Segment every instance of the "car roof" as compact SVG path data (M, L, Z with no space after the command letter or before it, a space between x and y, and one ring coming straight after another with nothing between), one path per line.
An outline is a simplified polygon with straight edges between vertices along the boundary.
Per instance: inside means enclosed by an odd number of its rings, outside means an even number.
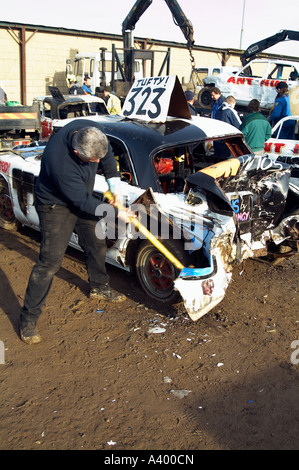
M280 64L285 65L296 65L297 67L299 66L299 62L297 61L291 60L275 59L270 59L264 58L266 59L254 59L249 62L244 67L248 65L250 65L250 63L257 62L263 62Z
M109 115L105 116L99 115L94 116L87 116L79 119L89 120L96 123L105 133L115 136L125 141L135 140L141 137L144 141L149 140L153 149L161 146L178 145L190 142L199 141L221 137L243 135L238 129L224 122L203 117L192 117L191 119L167 118L166 122L151 122L135 119L130 119L119 116L113 116ZM66 119L62 121L54 121L53 125L57 128L62 127L74 119Z
M238 136L243 139L243 134L236 128L224 122L202 117L187 119L170 118L163 122L148 122L140 120L108 115L109 116L92 116L81 118L75 118L78 122L83 120L92 122L109 137L114 137L122 141L134 162L134 166L138 177L138 182L140 187L145 189L150 186L155 190L157 189L156 175L153 170L152 162L149 156L157 153L161 150L182 146L194 143L201 142L218 137L234 137ZM59 128L75 119L67 119L62 121L53 122L55 128Z
M50 95L45 95L47 96L39 96L34 98L35 101L44 102L42 101L49 102L54 102L58 104L65 103L71 103L75 104L80 103L86 103L97 102L104 103L103 99L99 97L91 95L63 95L64 100L59 100L61 99L54 98Z

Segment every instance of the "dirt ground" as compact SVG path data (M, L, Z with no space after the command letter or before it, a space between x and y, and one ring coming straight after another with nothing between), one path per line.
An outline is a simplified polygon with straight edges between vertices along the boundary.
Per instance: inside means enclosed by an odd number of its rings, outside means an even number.
M282 267L250 260L242 267L234 269L233 279L223 302L197 322L190 320L181 303L171 307L155 304L142 293L134 276L108 266L112 286L128 296L128 301L119 305L87 299L88 288L86 272L81 253L69 250L55 279L39 325L43 341L39 345L28 346L19 339L18 328L19 307L22 303L29 275L39 250L39 235L26 228L15 234L0 230L1 263L0 268L0 343L5 349L0 371L0 449L5 450L103 450L108 451L173 450L298 449L299 421L298 379L299 371L299 328L298 258L288 259Z

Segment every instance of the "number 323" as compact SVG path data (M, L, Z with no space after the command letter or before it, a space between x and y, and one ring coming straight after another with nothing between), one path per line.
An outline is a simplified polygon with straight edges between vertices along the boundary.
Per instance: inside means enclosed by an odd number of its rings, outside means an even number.
M131 89L132 96L127 100L131 105L130 109L126 109L122 112L124 116L129 116L134 113L138 116L143 116L147 114L150 119L155 119L160 115L161 111L161 106L159 100L163 94L167 89L160 87L152 89L151 87L144 88L140 87ZM140 93L143 99L139 107L137 102L136 104L136 98ZM151 98L152 93L157 95ZM154 110L148 109L153 106ZM137 105L138 109L134 112Z

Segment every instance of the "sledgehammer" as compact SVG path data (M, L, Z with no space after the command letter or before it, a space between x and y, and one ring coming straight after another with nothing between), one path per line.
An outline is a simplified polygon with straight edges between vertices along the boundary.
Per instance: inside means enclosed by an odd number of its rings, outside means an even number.
M129 221L134 224L137 229L161 252L177 269L181 271L185 269L181 262L174 256L169 251L146 227L142 224L140 222L137 218L133 217L129 217ZM110 202L114 199L110 191L105 191L104 195ZM119 201L115 206L121 210L126 210L124 206Z

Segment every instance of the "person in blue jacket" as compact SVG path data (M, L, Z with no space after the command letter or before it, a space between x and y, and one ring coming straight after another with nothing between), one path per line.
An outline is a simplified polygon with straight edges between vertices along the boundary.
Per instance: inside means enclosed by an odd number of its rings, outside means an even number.
M84 82L81 88L84 92L84 94L94 95L90 86L91 84L91 78L87 76L84 78Z
M106 246L105 236L98 237L96 230L99 218L95 216L98 206L104 203L93 194L95 178L99 165L105 177L111 192L117 198L120 179L114 154L106 136L98 127L96 123L91 123L82 119L75 119L52 136L47 145L43 154L40 173L35 186L35 200L34 204L39 217L41 232L40 254L30 276L20 317L20 337L26 344L36 344L40 342L41 338L36 326L52 284L53 278L60 267L72 233L76 232L80 246L84 252L90 290L89 296L99 299L118 302L123 301L127 298L109 286L109 277L105 268Z
M224 101L224 97L222 95L220 90L216 87L212 87L210 91L213 102L211 114L211 118L214 119L217 111L220 106Z
M288 87L287 83L281 81L276 85L277 95L275 99L274 105L268 119L272 127L279 121L283 118L291 115L289 95L288 94ZM289 120L285 122L284 121L281 131L279 135L279 139L295 139L295 120ZM272 136L275 137L275 135Z

